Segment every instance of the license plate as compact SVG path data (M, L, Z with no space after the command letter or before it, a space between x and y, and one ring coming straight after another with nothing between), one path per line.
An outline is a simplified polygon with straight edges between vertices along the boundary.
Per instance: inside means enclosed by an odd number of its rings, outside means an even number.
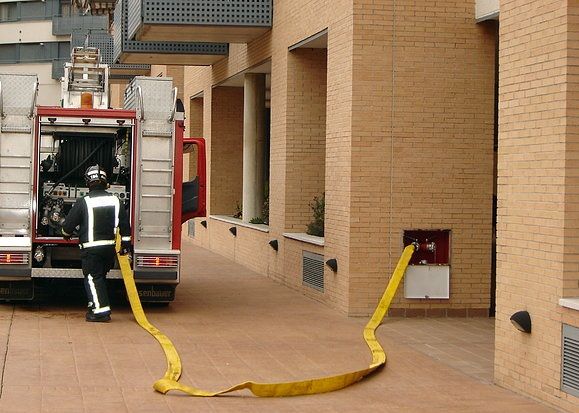
M0 281L0 300L29 300L33 299L34 295L34 289L32 281Z
M138 294L142 302L166 302L173 301L175 297L175 286L169 285L137 285Z

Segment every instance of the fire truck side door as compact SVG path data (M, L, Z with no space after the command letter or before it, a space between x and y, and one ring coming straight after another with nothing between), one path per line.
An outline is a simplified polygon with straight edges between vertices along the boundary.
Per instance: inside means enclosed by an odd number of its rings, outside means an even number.
M197 172L191 176L191 180L182 184L182 213L181 222L183 223L195 217L201 217L206 215L206 163L205 142L203 138L185 138L183 141L183 153L189 153L191 157L190 164L193 163L193 170Z

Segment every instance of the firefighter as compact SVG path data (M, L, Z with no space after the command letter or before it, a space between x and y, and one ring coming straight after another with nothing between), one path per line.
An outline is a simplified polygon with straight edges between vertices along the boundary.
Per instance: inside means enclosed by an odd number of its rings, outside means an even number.
M89 191L88 195L77 200L62 224L62 234L65 239L69 239L78 225L79 244L85 288L88 300L88 310L86 314L86 321L93 322L109 322L111 313L106 282L106 274L115 264L115 235L118 227L121 234L121 254L127 254L131 248L130 229L125 209L117 197L106 191L108 186L106 173L98 164L87 168L85 175L85 181Z

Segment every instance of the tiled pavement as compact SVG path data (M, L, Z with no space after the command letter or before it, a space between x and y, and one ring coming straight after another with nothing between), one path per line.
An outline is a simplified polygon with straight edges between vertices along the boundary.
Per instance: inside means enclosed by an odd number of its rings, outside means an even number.
M85 323L82 299L61 304L57 299L51 299L40 304L0 305L0 361L1 365L0 412L99 412L317 412L522 412L552 412L549 408L492 384L492 319L387 319L377 332L388 356L387 366L374 376L341 391L319 395L272 399L255 398L245 391L213 399L194 398L176 393L161 395L152 390L152 383L164 374L166 362L159 344L135 323L127 304L114 307L113 322L106 324ZM362 328L366 320L348 318L291 290L215 254L194 247L185 240L182 280L177 292L177 300L168 307L146 308L150 321L172 339L182 359L184 372L181 382L209 390L222 389L242 381L288 381L339 373L368 366L370 354L362 338Z

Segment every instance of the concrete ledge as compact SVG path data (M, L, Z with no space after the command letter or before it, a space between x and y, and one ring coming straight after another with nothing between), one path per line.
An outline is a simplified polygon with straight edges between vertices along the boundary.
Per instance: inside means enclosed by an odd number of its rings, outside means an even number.
M324 246L324 237L320 237L314 236L304 233L283 233L283 236L287 238L292 239L303 242L320 246Z
M560 306L572 309L577 310L579 311L579 298L562 298L558 301Z
M264 224L260 224L244 223L242 220L228 216L218 215L210 215L210 218L215 220L232 224L247 228L254 229L262 232L269 233L269 226Z

